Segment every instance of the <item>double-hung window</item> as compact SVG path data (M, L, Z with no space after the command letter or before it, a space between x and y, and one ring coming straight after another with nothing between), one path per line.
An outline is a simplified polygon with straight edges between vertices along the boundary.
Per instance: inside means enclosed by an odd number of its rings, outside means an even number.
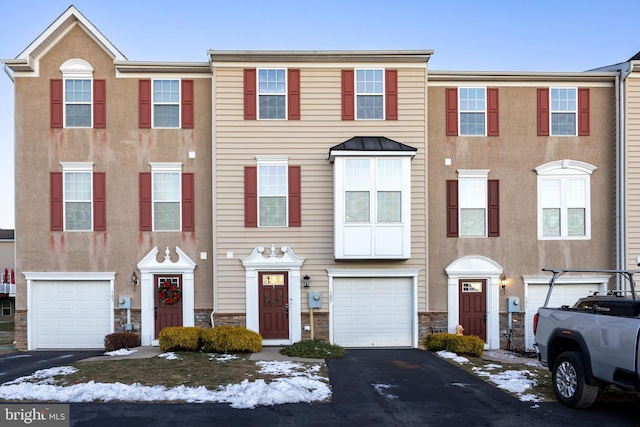
M93 229L92 220L92 186L92 165L88 165L84 167L78 166L66 168L63 173L64 193L64 208L65 230L70 231L89 231Z
M376 119L380 120L384 118L384 74L382 69L358 69L355 71L356 79L356 119Z
M446 198L447 212L447 237L465 237L469 238L482 237L499 237L499 181L494 179L488 179L489 170L458 170L458 180L447 180Z
M154 231L179 231L181 228L181 165L160 164L158 165L152 165L153 225Z
M486 88L459 88L460 136L486 136Z
M577 96L575 88L551 88L550 92L551 98L551 135L570 136L576 135L577 123Z
M349 223L369 223L372 217L376 223L400 223L402 219L402 164L400 159L378 158L373 163L371 158L345 159L345 215L344 222ZM372 169L376 171L372 177Z
M64 79L64 87L65 121L66 127L91 127L92 123L92 79Z
M153 80L153 128L180 128L180 81L176 79L174 80Z
M258 159L258 226L262 227L277 226L283 227L287 225L287 199L288 191L287 187L288 179L287 175L288 169L286 159Z
M287 92L286 69L258 69L258 89L259 119L286 119L286 96Z
M586 163L569 160L551 162L536 168L538 175L538 233L539 239L590 239L590 176L595 167Z

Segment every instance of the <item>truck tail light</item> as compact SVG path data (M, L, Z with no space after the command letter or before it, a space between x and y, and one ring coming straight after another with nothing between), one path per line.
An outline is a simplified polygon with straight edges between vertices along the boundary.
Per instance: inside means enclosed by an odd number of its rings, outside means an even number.
M533 319L533 332L535 336L537 328L539 313L535 313Z

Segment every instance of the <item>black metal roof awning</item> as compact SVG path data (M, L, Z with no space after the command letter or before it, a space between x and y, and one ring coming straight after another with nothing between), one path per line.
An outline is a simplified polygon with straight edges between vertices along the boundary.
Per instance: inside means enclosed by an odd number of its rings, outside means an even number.
M347 151L354 152L384 152L385 154L396 153L406 155L414 156L418 149L385 137L356 136L342 143L330 148L328 160L333 161L335 156Z

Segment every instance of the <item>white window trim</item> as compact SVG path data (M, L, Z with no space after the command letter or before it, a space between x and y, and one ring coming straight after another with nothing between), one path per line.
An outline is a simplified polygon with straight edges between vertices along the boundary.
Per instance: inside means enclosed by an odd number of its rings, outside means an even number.
M182 229L182 162L149 162L151 169L151 194L152 216L152 231L163 232L174 232L183 230ZM178 201L179 203L179 224L178 229L172 230L156 230L155 225L155 207L154 174L157 172L177 172L179 176L179 180L180 196Z
M288 164L289 156L255 156L257 169L256 179L257 177L257 219L259 228L278 228L289 227L289 177ZM260 225L260 198L262 197L260 194L260 166L284 166L286 178L285 177L286 188L284 196L285 196L285 225L270 226Z
M377 120L385 120L386 116L386 68L355 68L354 71L354 116L355 120L362 120L366 121ZM358 96L382 96L382 118L379 119L375 118L370 119L358 117L358 111L357 104ZM382 71L382 93L359 93L357 88L358 84L357 73L359 71L367 71L369 70L378 71Z
M458 170L458 185L460 185L460 181L466 178L471 179L483 179L485 183L485 188L487 188L488 180L489 169L479 169L477 170ZM462 209L460 200L458 200L458 224L460 224L460 228L459 235L460 238L484 238L488 237L488 201L485 196L484 210L485 214L484 229L484 236L462 236L462 222L461 213ZM460 191L457 192L460 198ZM486 191L488 192L488 188Z
M549 135L559 137L572 137L578 135L579 123L578 124L579 117L578 110L579 106L578 95L578 87L549 87ZM553 95L552 97L553 90L574 90L576 98L575 105L575 110L571 111L555 111L552 109L553 101ZM553 120L552 118L554 113L570 113L574 114L575 118L575 129L574 134L569 135L561 134L553 134Z
M93 119L94 113L93 102L94 98L93 79L93 67L87 62L78 58L73 58L64 62L59 69L61 71L63 78L63 124L64 128L80 128L84 129L93 127ZM74 102L72 105L89 104L91 113L89 126L67 126L67 115L66 82L68 80L90 80L91 97L90 101L85 103Z
M152 128L159 129L180 129L182 121L182 83L181 79L177 78L168 78L160 78L152 79L151 86L151 112ZM154 98L154 82L159 81L174 81L172 80L178 81L178 101L175 103L160 102L156 102ZM155 109L156 105L177 105L178 109L178 121L177 126L174 127L156 126L155 121Z
M567 159L546 163L534 169L538 173L537 182L537 214L538 240L591 240L591 205L590 201L591 189L590 177L596 166L583 162ZM542 179L555 178L565 180L568 178L581 178L586 181L585 220L585 236L568 236L566 233L566 225L564 231L561 223L561 236L543 236L542 188ZM566 210L565 202L566 198L563 193L562 198L561 218Z
M94 201L93 176L94 162L59 162L63 170L62 186L63 200L63 230L71 232L91 232L94 228ZM69 172L86 172L90 173L91 185L91 195L90 199L91 207L91 224L90 229L84 230L68 230L66 219L66 206L67 202L66 197L65 174Z
M272 67L274 68L258 68L256 72L256 104L257 120L264 120L268 121L281 120L288 120L289 87L289 83L288 68ZM285 88L284 93L280 94L276 93L262 93L259 91L260 87L260 71L267 71L269 70L283 70L285 77ZM260 96L285 96L285 114L284 118L260 118Z
M349 151L341 152L333 151L329 157L334 163L334 258L339 259L410 259L411 253L411 168L410 160L416 154L413 152L405 154L397 152L355 152ZM375 204L370 202L370 221L366 223L347 223L345 219L345 194L346 190L345 181L345 159L356 157L367 158L375 165L377 158L385 158L389 157L401 159L403 163L402 174L401 207L401 221L396 223L377 222ZM402 226L402 253L393 255L376 253L375 249L376 245L375 237L378 230L397 228ZM346 238L345 234L347 229L367 229L371 229L371 247L369 253L356 255L346 253L344 243ZM376 165L371 168L372 177L375 178ZM375 185L371 185L371 197L374 197Z
M487 136L488 118L487 107L488 109L487 89L486 87L472 86L467 87L463 86L458 88L458 135L466 137L482 137ZM462 89L482 89L484 92L485 105L482 111L484 115L484 132L482 135L478 134L462 134L462 122L461 118L463 113L478 113L481 111L473 110L463 110L461 107L461 93L460 93Z

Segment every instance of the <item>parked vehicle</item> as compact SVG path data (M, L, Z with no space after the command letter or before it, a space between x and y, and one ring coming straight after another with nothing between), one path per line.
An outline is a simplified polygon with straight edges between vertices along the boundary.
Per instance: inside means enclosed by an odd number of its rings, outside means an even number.
M614 385L624 390L633 390L640 391L640 376L639 372L640 360L640 301L637 300L633 275L640 271L624 270L590 270L542 269L553 273L544 306L538 309L533 322L536 352L539 360L551 370L554 393L560 402L568 407L587 408L595 401L600 387ZM624 277L629 286L626 291L611 291L605 295L596 294L579 299L572 307L564 306L557 308L547 308L556 279L563 274L569 272L582 273L604 273Z

